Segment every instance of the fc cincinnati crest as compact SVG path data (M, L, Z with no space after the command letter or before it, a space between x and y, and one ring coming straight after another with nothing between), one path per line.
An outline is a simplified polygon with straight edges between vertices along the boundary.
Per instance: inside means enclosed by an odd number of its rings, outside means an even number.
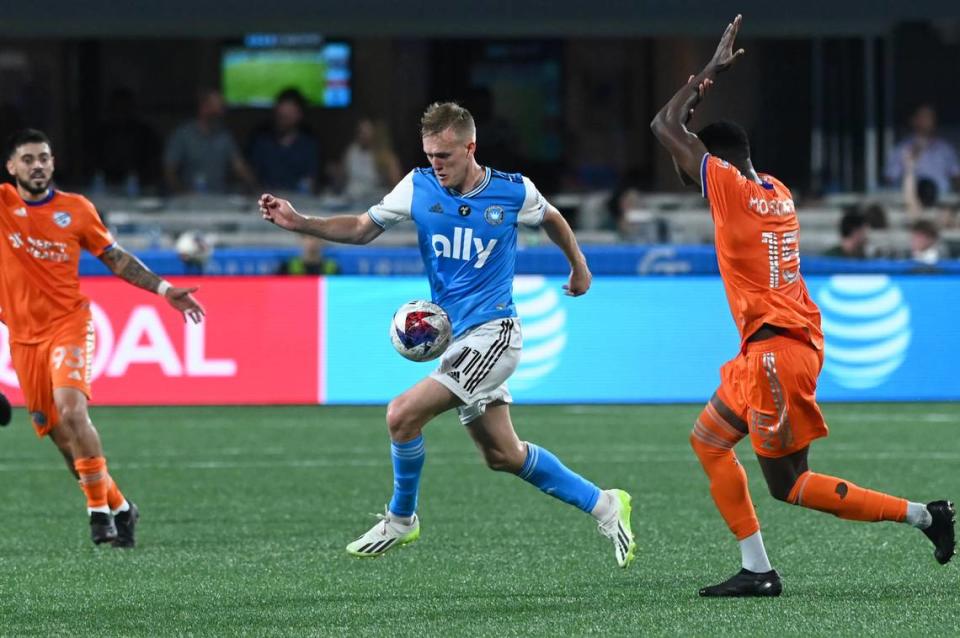
M504 211L502 207L498 206L490 206L485 209L484 213L484 217L487 222L492 225L498 225L504 220Z
M66 212L55 212L53 216L53 220L55 224L62 228L65 228L71 224L72 218L70 214Z
M470 215L471 209L469 205L460 205L458 209L459 215L465 217Z

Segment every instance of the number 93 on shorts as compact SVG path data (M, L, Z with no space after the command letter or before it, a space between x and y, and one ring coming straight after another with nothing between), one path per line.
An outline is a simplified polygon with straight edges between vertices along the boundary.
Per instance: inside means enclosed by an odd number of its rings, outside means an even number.
M27 408L38 436L45 436L57 424L58 418L53 392L55 388L68 387L76 388L90 398L91 367L94 348L94 329L89 313L85 312L61 321L52 330L49 338L33 343L11 343L11 357L24 397Z

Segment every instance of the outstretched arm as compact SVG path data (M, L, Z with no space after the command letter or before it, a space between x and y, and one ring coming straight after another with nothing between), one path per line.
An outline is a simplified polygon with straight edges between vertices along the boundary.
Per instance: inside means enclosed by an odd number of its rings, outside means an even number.
M568 296L579 296L585 294L591 285L592 275L587 265L586 259L581 250L573 231L567 222L555 207L549 205L544 215L541 225L547 235L563 252L570 263L571 271L568 282L564 287Z
M383 228L373 221L367 212L357 215L340 215L323 218L306 216L298 213L288 200L280 199L270 194L263 194L259 201L262 218L286 230L315 236L330 241L351 244L367 244L383 232Z
M205 310L192 295L198 288L183 288L175 287L155 274L135 256L117 245L102 254L99 258L115 275L142 289L162 295L170 305L179 311L184 317L185 322L188 318L195 323L199 323L205 315Z
M918 220L921 216L922 206L917 193L917 183L915 170L916 158L915 150L909 147L904 150L902 158L903 173L902 184L902 192L905 205L907 209L908 219L912 222Z
M683 173L698 184L702 183L699 172L702 159L707 150L697 136L688 130L686 126L695 109L719 73L729 68L744 51L740 48L734 53L733 46L743 17L737 15L733 22L728 25L713 57L700 73L689 78L687 84L678 91L657 114L651 124L651 129L663 146L670 152L679 173Z

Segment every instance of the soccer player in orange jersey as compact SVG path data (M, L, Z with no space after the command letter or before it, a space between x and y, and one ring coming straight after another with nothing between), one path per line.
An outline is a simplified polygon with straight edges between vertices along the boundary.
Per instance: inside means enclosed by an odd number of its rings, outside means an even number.
M134 547L135 527L139 516L136 506L125 499L108 472L99 436L87 415L94 334L88 300L79 291L78 262L81 248L90 252L107 265L114 274L139 287L164 296L170 305L197 323L205 312L192 295L196 288L176 288L153 273L135 257L118 246L88 199L53 188L54 159L48 138L40 131L27 129L14 135L9 144L6 168L16 184L0 184L0 317L9 329L11 356L37 436L50 435L86 495L92 541L97 544L110 543L117 547Z
M863 488L847 480L810 471L807 457L811 442L829 433L815 398L816 382L824 359L820 315L799 272L799 226L791 193L779 180L753 170L747 136L740 126L727 122L713 123L694 135L686 127L693 111L719 73L729 68L744 51L732 49L741 21L740 15L728 26L710 63L673 96L656 116L651 125L656 137L669 150L682 181L700 184L714 220L717 257L730 308L741 337L740 353L720 369L720 385L695 423L690 442L710 481L710 490L718 510L741 545L742 570L727 581L700 590L701 596L777 596L783 587L766 554L744 471L732 447L748 435L771 493L778 500L829 513L848 520L905 522L923 530L934 544L936 561L946 565L954 553L954 504L944 500L925 505Z

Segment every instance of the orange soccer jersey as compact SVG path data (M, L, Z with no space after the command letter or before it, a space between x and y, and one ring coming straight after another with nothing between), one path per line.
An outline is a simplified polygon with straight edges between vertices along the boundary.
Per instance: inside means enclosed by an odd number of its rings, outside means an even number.
M791 193L781 182L768 175L762 175L763 184L758 184L742 175L736 167L707 153L701 163L701 179L704 197L708 199L715 226L715 243L720 273L723 280L731 312L741 336L741 344L765 323L788 329L807 340L817 349L822 349L823 343L819 310L811 298L799 270L799 226Z
M11 184L2 184L0 190L0 313L9 330L11 343L37 343L47 339L56 332L60 321L88 307L89 302L80 292L78 264L82 248L98 257L114 244L114 240L101 221L93 205L83 196L53 190L47 199L36 203L25 203Z
M781 182L767 175L761 175L762 185L746 178L736 167L707 153L701 163L701 179L704 197L708 198L715 225L715 242L719 267L731 312L741 336L741 350L738 356L722 367L718 396L748 427L755 451L762 456L778 457L795 452L828 432L815 398L816 383L822 364L823 337L819 310L811 298L799 270L799 226L791 193ZM748 343L747 339L765 323L786 329L786 334L770 339Z
M9 330L11 357L37 434L44 437L59 421L54 398L54 389L62 387L74 387L90 397L90 374L93 349L93 331L88 301L79 290L78 262L82 248L98 256L114 244L114 240L102 223L92 204L82 196L55 191L45 200L35 203L24 202L12 185L0 185L0 312Z

